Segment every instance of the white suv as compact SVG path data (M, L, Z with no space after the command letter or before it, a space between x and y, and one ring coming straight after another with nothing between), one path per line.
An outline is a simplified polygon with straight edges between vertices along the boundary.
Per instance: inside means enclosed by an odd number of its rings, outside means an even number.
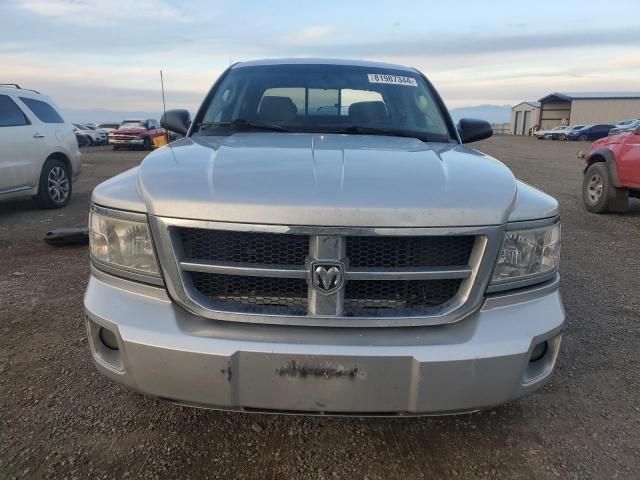
M68 203L72 190L72 181L80 172L80 153L72 125L61 117L51 99L34 91L23 89L16 85L0 84L0 200L26 195L30 195L40 207L50 209L63 207Z

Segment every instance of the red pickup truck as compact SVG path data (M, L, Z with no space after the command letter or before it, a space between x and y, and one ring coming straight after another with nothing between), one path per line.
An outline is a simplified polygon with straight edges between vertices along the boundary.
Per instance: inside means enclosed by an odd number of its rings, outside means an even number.
M121 148L142 148L146 150L151 150L162 145L166 144L166 132L155 119L147 119L145 120L126 120L116 129L110 132L108 136L108 142L113 145L113 149L117 150Z
M598 140L592 144L591 150L587 155L578 153L585 163L583 186L582 192L583 200L587 210L597 213L624 211L628 206L629 197L640 198L640 126L634 131L608 137Z

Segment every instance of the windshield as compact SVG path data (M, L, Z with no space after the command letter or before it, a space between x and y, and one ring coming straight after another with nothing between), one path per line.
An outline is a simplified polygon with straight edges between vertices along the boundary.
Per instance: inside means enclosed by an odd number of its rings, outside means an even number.
M412 71L342 65L272 65L235 68L229 71L204 108L204 113L194 126L194 135L227 135L236 130L266 129L279 131L394 135L415 137L427 141L448 142L452 140L445 118L432 91L421 75Z
M121 124L119 128L123 129L128 128L141 128L145 129L146 127L145 123L141 121L126 121Z

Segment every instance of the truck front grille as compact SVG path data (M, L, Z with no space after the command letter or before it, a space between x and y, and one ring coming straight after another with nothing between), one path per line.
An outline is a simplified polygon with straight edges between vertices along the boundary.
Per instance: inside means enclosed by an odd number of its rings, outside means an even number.
M309 253L309 237L304 235L289 235L281 234L244 232L190 228L184 228L179 231L185 258L212 261L232 262L249 264L286 265L304 265L305 260Z
M441 236L385 237L381 236L375 237L365 236L349 237L347 244L347 255L351 267L395 268L418 267L432 267L456 265L467 265L475 240L474 236Z
M206 273L202 272L190 272L189 277L194 289L207 298L214 305L220 308L239 306L244 306L249 310L257 312L284 313L300 315L305 315L307 310L307 282L303 279L275 277L269 278Z
M273 324L328 326L395 326L440 324L452 321L479 306L498 248L502 232L499 227L446 229L355 229L245 225L150 217L169 292L181 305L198 315L214 319ZM322 275L335 274L338 282L323 285Z
M454 298L459 290L462 279L443 279L441 280L411 280L381 281L369 280L348 282L345 290L344 311L346 316L372 316L395 314L405 312L413 315L428 314L432 308L439 307Z

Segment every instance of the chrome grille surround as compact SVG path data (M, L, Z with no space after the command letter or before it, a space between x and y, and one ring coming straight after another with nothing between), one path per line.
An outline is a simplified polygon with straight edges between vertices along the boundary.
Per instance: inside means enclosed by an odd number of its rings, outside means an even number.
M241 224L169 218L149 215L149 220L168 291L175 301L195 315L217 320L282 325L341 327L397 327L446 324L457 321L479 308L483 300L505 231L504 226L439 228L358 228ZM190 271L222 275L299 279L308 281L310 264L315 261L345 262L344 280L348 286L331 295L324 295L309 286L305 315L298 311L294 314L285 309L261 308L234 300L232 305L213 302L193 287ZM180 228L190 228L237 232L258 232L309 236L309 254L305 265L295 266L186 259L178 233ZM461 236L475 236L468 265L457 266L394 268L350 267L346 253L347 237L440 236ZM345 294L350 281L374 281L389 282L411 280L418 281L441 280L459 280L459 286L454 296L441 304L417 311L392 309L386 315L384 307L372 313L371 308L356 308L363 305L352 299L345 302ZM380 306L373 302L373 308ZM277 298L274 304L279 305Z

